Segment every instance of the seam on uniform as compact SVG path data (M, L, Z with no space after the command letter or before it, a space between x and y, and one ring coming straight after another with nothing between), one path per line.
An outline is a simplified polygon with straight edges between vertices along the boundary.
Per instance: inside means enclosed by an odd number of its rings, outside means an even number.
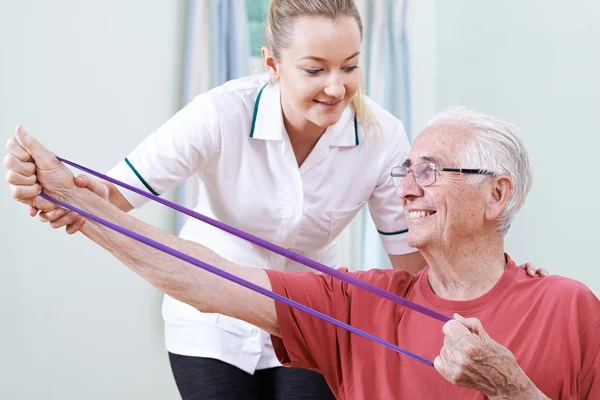
M126 163L131 169L138 178L143 184L152 194L156 196L160 196L160 194L155 191L154 190L144 179L136 169L126 157L125 160Z
M384 232L378 229L377 228L378 233L382 235L389 236L401 234L409 232L408 231L408 229L398 231L394 232Z
M257 96L256 101L254 107L252 122L251 129L250 138L253 138L258 111L259 103L264 89L267 85L266 83L260 90Z

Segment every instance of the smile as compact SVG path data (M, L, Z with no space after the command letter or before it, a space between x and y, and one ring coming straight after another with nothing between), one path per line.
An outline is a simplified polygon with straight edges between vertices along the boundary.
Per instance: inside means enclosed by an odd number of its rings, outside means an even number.
M317 100L313 100L320 105L327 107L334 107L338 105L341 101L342 100L331 101L325 102Z
M430 211L420 210L418 211L410 211L408 214L408 218L410 219L425 218L435 214L435 211Z

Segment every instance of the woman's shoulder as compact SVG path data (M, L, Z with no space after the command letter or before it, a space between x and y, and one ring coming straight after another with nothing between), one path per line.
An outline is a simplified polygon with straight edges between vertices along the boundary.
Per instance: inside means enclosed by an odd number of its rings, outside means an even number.
M246 111L251 116L258 96L261 90L269 81L268 74L261 74L259 75L253 75L231 80L227 82L198 95L192 100L191 104L203 107L210 104L221 118L236 114L239 118L240 111Z
M262 73L260 74L252 75L230 80L220 85L215 87L206 93L212 96L242 95L248 92L258 92L263 86L269 82L269 77L267 73Z

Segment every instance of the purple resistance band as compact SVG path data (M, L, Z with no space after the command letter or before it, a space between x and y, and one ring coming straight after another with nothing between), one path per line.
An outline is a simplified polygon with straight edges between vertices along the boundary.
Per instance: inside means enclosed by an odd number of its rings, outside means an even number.
M122 234L156 249L194 265L219 276L292 307L296 308L309 314L370 340L410 357L429 366L433 366L432 362L415 354L405 350L395 345L338 320L304 305L273 292L251 282L247 281L232 274L210 265L137 233L105 220L101 218L44 194L40 192L39 196L55 203Z
M373 294L409 308L445 323L451 319L451 318L414 302L363 281L349 274L337 270L298 254L248 233L215 220L160 197L144 191L125 183L119 181L106 175L60 157L55 157L60 161L107 181L122 187L167 206L175 210L202 221L266 249L311 268L353 285Z

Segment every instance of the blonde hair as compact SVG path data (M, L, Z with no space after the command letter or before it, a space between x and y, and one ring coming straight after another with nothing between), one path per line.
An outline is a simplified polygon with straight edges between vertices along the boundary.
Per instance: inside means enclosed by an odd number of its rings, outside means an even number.
M363 34L363 28L362 21L354 0L272 0L267 15L265 26L265 35L266 43L277 60L280 56L280 50L290 45L292 38L293 20L299 16L325 17L334 19L340 16L352 16L358 24L362 40ZM359 69L360 81L358 89L350 103L358 119L366 130L372 126L379 126L378 122L366 101L363 75Z

